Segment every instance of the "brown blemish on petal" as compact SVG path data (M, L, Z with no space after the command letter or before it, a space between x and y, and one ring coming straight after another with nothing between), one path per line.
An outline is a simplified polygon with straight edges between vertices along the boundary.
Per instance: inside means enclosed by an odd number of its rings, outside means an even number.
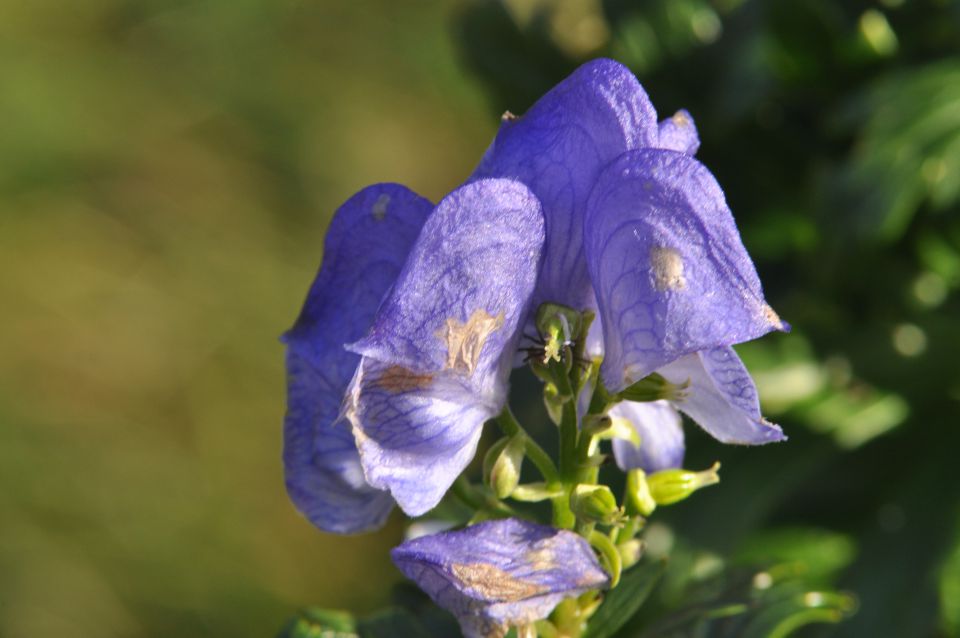
M540 594L547 590L545 586L520 580L503 570L485 563L474 563L466 564L456 563L451 566L453 574L464 587L468 587L487 600L503 602L513 602L526 599Z
M536 571L544 571L556 568L556 557L552 547L539 547L530 551L525 554L524 559L530 563L532 569Z
M394 365L385 369L379 377L371 380L371 385L382 388L393 393L409 392L415 390L422 389L430 385L433 379L432 374L425 374L417 373L398 365Z
M650 250L650 265L652 269L655 287L658 291L673 290L680 290L686 287L686 280L684 274L684 264L682 256L673 248L657 246Z
M382 221L385 217L387 213L387 208L391 198L388 194L385 193L380 195L373 205L371 211L373 216L376 221Z
M444 326L435 335L446 342L448 354L446 368L458 371L469 376L473 373L479 360L483 346L490 334L502 327L504 320L503 311L494 317L481 308L474 311L466 323L462 323L455 319L448 318Z
M681 127L688 126L692 123L690 118L687 114L682 111L677 111L671 118L674 124Z
M770 324L775 326L779 329L783 329L783 323L779 316L769 305L764 305L763 311L764 319Z

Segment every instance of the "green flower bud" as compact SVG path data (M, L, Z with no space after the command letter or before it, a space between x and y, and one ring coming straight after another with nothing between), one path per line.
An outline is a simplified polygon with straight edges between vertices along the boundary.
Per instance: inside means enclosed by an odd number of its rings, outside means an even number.
M617 395L617 399L641 402L650 402L663 399L670 400L682 400L686 395L686 390L689 386L689 381L678 385L670 382L657 373L652 373L623 390Z
M509 439L492 465L489 477L489 484L497 497L502 499L510 496L519 483L523 460L525 455L525 435L517 434Z
M642 556L645 546L643 541L639 539L632 539L617 545L617 549L620 554L622 563L622 568L627 569L637 563Z
M482 465L483 483L490 485L490 478L494 463L496 462L504 448L505 448L511 437L502 437L492 444L485 454Z
M679 469L661 471L653 474L647 478L650 494L655 502L660 505L668 505L683 500L699 489L719 482L718 472L720 465L718 461L708 470L697 472Z
M549 417L558 426L562 419L562 413L565 400L561 397L555 383L549 382L544 386L543 397L544 405Z
M612 491L606 485L593 485L579 484L573 490L570 497L570 507L574 514L586 521L609 525L617 523L623 518L623 511L618 506Z
M625 497L626 511L633 516L638 514L646 517L650 516L656 507L657 502L651 494L649 486L647 482L646 473L641 469L632 469L627 474Z

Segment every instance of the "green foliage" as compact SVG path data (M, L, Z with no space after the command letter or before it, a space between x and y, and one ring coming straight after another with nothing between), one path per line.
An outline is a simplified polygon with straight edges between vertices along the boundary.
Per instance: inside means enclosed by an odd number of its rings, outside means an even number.
M303 610L290 620L287 625L276 638L393 638L400 636L407 638L427 638L429 635L417 619L410 612L398 607L392 607L359 619L344 611L310 608Z
M610 638L636 613L653 590L665 568L665 562L655 560L643 562L629 570L623 575L618 586L608 594L602 604L589 622L584 638Z

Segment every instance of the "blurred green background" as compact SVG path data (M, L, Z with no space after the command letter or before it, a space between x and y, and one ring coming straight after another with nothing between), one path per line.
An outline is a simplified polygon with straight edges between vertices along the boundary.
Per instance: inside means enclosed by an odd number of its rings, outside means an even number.
M723 483L666 514L657 533L694 555L730 564L780 559L804 560L814 576L857 594L861 610L843 625L813 630L820 636L960 636L960 215L960 7L945 1L544 0L362 0L86 0L64 3L0 0L0 582L0 637L272 636L296 608L311 603L366 612L385 604L398 577L385 554L403 533L399 516L381 533L352 539L321 535L296 514L284 494L280 458L284 382L279 334L291 324L319 263L324 231L336 206L367 183L398 180L435 201L470 173L506 108L518 113L579 63L597 55L616 57L636 71L662 116L687 107L702 131L701 157L722 183L773 304L796 330L740 349L757 378L766 412L792 435L786 445L750 450L723 448L690 428L690 466L724 461ZM654 604L676 607L668 586Z

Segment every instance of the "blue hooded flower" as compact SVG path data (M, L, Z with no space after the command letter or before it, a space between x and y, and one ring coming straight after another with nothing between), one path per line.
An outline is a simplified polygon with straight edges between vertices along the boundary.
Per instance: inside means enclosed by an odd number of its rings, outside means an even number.
M387 289L393 284L433 204L398 184L381 184L367 187L349 199L337 210L326 237L322 265L294 327L283 337L287 345L288 403L284 429L284 460L287 490L294 504L313 524L328 532L349 533L380 527L394 505L388 493L370 487L364 479L359 457L349 425L337 422L344 393L358 366L361 357L345 350L343 346L365 334Z
M614 392L682 357L743 342L787 327L765 301L755 269L742 244L723 194L710 172L692 157L700 143L693 119L685 109L658 123L653 105L631 71L615 61L600 59L585 64L540 99L523 117L507 116L474 175L519 178L541 201L547 230L543 267L534 297L536 304L546 301L600 311L589 352L604 355L603 380ZM777 440L776 431L757 418L750 433L739 432L725 439L749 444ZM730 426L711 427L709 415L697 420L710 432Z
M721 189L707 169L687 154L666 150L647 149L625 153L603 171L592 193L585 219L585 250L592 282L595 287L604 339L604 358L601 371L605 385L615 393L655 371L674 383L692 382L686 399L678 406L720 441L753 445L784 439L780 429L760 418L754 384L730 345L753 339L774 330L789 329L765 301L755 268L744 248Z
M587 541L571 532L515 519L503 519L484 522L465 529L416 538L392 550L393 561L402 572L428 594L436 603L456 616L466 638L501 638L510 626L527 624L546 617L562 599L607 586L609 580Z
M521 326L526 318L540 263L544 232L540 203L522 183L504 178L473 181L450 194L438 205L425 224L397 281L383 302L367 335L349 348L363 357L348 393L343 415L351 423L367 481L376 488L388 490L407 514L417 516L434 507L474 455L484 421L499 413L506 401L507 381Z

